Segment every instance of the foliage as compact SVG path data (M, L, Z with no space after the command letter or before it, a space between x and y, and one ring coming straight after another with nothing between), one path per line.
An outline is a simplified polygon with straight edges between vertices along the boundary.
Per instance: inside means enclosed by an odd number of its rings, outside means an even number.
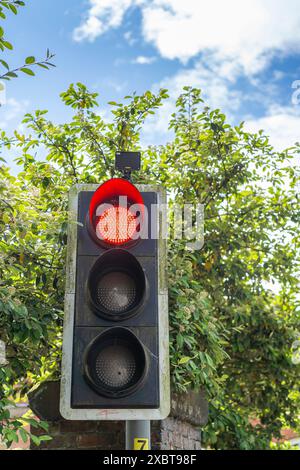
M142 172L134 176L136 183L161 183L167 188L171 204L203 204L205 209L205 243L200 251L188 251L185 240L169 239L169 281L172 383L175 390L204 387L210 402L210 420L204 431L205 442L212 448L239 449L270 448L271 438L279 438L282 426L297 427L300 401L299 386L299 367L292 363L292 344L300 327L296 295L299 261L297 220L298 212L294 157L300 149L297 145L283 152L275 152L263 132L252 134L245 132L243 125L230 126L222 112L205 107L199 90L186 87L176 103L176 112L171 116L170 127L174 134L173 140L162 146L150 146L144 150ZM2 279L0 287L2 301L0 309L1 334L9 348L10 364L4 369L12 398L17 391L25 393L32 383L59 372L59 336L61 329L68 190L75 183L100 183L115 174L114 159L116 149L141 149L141 132L146 118L164 103L168 91L160 90L156 95L148 91L140 96L134 94L126 98L124 103L111 102L112 121L104 120L97 112L97 95L89 92L83 84L72 85L61 97L64 103L74 109L73 119L68 123L57 125L47 119L47 111L39 111L25 116L24 123L31 135L16 132L12 139L2 132L1 138L3 153L18 149L21 171L17 178L12 177L4 164L1 168L1 187L0 219L2 235L0 269ZM270 288L273 281L278 288Z
M25 248L28 240L25 230L30 223L31 206L28 207L29 198L22 198L22 186L11 177L5 168L0 168L0 224L1 228L0 255L0 338L9 344L9 352L10 362L9 366L0 369L0 381L1 385L0 398L0 435L3 441L8 447L14 442L18 441L17 430L24 443L30 434L23 427L26 422L35 427L42 427L46 430L46 423L38 422L34 419L11 419L9 407L14 406L10 395L15 395L16 391L12 384L21 375L26 375L29 364L29 356L32 361L37 360L37 369L40 364L40 359L29 345L37 344L42 336L45 341L53 329L47 330L46 325L51 321L53 315L46 320L48 311L52 312L48 302L45 308L45 315L41 315L40 309L43 304L38 297L33 295L29 311L22 301L23 294L30 285L30 266L23 270ZM28 56L22 65L12 70L5 60L0 59L0 63L6 71L0 74L0 79L9 81L13 78L17 78L19 72L31 76L35 76L34 67L37 66L44 69L48 69L55 66L50 62L54 55L47 49L45 60L38 60L33 56ZM0 4L0 18L5 21L7 11L17 15L19 8L24 6L25 2L18 0L2 0ZM0 48L1 52L13 50L13 46L5 37L4 29L0 26ZM49 439L46 435L38 438L31 436L37 445L43 440ZM8 243L6 227L14 232ZM4 274L8 276L9 282L4 285L3 279ZM29 217L25 218L27 208ZM33 254L32 263L37 255ZM13 187L16 191L9 192ZM4 84L0 84L2 90ZM13 247L17 245L17 251ZM6 327L10 322L10 328Z
M272 442L270 448L271 446L271 450L280 450L295 451L299 450L299 447L295 445L293 445L288 441L284 442Z
M0 79L9 81L13 78L17 78L19 72L28 75L33 76L35 75L34 68L36 66L44 69L48 69L55 66L51 63L51 59L55 56L48 49L46 53L45 59L41 60L37 60L34 56L29 56L24 60L24 64L16 68L11 69L7 62L0 58L0 63L5 71L0 74ZM11 12L15 15L17 15L19 8L25 5L25 2L18 0L4 0L0 2L0 17L2 20L6 19L6 11ZM3 52L7 50L9 51L13 50L13 45L7 40L5 36L4 30L0 25L0 50Z

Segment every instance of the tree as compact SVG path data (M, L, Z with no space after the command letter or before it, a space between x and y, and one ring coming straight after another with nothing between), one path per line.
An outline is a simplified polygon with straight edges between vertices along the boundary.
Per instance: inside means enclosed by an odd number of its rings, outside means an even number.
M0 80L10 80L13 78L17 78L19 72L23 73L27 75L33 76L35 75L34 68L36 66L44 69L48 69L55 66L51 63L51 59L55 56L47 49L46 55L45 59L41 60L37 60L33 55L29 56L24 60L24 64L15 68L11 69L7 62L0 58L0 63L5 71L0 73ZM25 2L18 0L4 0L0 2L0 18L5 20L7 11L11 12L15 15L17 15L19 8L25 5ZM6 50L13 51L13 45L5 37L4 29L0 26L0 49L2 52Z
M27 368L29 351L27 345L23 345L22 337L27 339L28 336L33 342L37 342L39 336L37 332L42 332L41 323L33 316L29 316L26 306L18 299L13 300L13 294L17 289L12 283L10 288L6 288L4 281L0 277L0 339L6 339L10 338L12 359L12 367L0 368L0 435L5 443L9 446L14 442L18 441L17 431L19 431L22 440L26 441L30 433L25 430L23 425L29 423L33 426L47 430L47 423L38 422L34 419L24 417L20 419L11 419L9 407L15 403L9 398L15 394L17 389L13 386L14 378ZM17 78L19 72L32 76L36 75L34 71L35 66L45 69L55 66L50 62L54 55L47 49L45 60L38 60L33 56L28 56L24 61L24 65L11 69L6 60L0 59L0 64L5 71L0 73L0 79L9 81L13 78ZM1 168L0 173L0 191L5 198L0 204L0 225L5 225L5 221L14 217L14 212L22 198L16 200L14 194L6 194L6 184L13 186L14 180L5 169ZM2 0L0 4L0 18L5 21L7 11L17 15L19 8L26 4L20 0ZM5 37L4 29L0 26L0 48L1 52L13 50L13 46ZM3 274L3 266L6 262L7 247L5 230L3 235L0 258L0 273ZM46 440L50 437L45 434L39 438L32 436L37 445L41 440ZM13 276L21 268L11 266L12 281L17 278ZM11 323L11 332L4 327L7 323ZM11 255L10 262L14 261L15 256ZM3 90L3 84L0 82L0 90ZM18 358L16 358L17 353L16 344L18 344Z
M185 240L169 240L169 293L170 301L172 386L176 391L204 388L210 401L210 421L204 431L205 442L213 448L236 449L270 448L271 439L278 437L283 426L298 427L299 402L299 367L292 363L292 344L299 331L300 321L296 295L296 279L299 263L296 192L296 173L293 160L299 149L299 144L279 153L273 149L264 133L250 134L242 126L231 127L222 112L205 107L199 90L186 87L176 103L176 111L171 117L170 126L174 134L173 140L164 146L151 146L143 150L143 170L134 177L136 183L161 183L168 189L170 204L201 203L205 209L205 243L200 251L188 251ZM140 133L146 118L163 105L168 91L162 90L156 95L148 91L140 96L127 96L124 103L111 102L113 121L105 121L97 112L97 94L89 92L83 84L72 85L61 96L64 103L75 110L72 121L58 126L47 119L47 111L39 111L25 116L24 123L31 133L30 137L15 132L13 139L2 133L1 140L4 154L14 147L20 152L17 162L22 170L14 179L5 165L1 166L0 205L2 238L0 267L1 279L0 327L2 337L8 345L10 362L2 371L5 380L4 397L13 397L18 393L25 393L30 386L46 377L59 375L59 348L63 303L64 265L66 240L67 194L70 187L77 183L99 183L114 175L115 150L140 149ZM279 286L276 290L269 287L273 281ZM40 148L45 158L36 157Z

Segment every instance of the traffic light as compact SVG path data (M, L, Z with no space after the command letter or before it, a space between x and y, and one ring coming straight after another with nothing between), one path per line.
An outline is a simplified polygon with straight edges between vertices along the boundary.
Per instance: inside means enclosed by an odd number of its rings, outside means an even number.
M60 408L63 418L79 420L138 420L163 419L168 415L170 406L168 343L168 315L166 281L166 247L161 235L162 208L165 203L165 193L157 187L145 186L135 187L128 179L112 178L98 187L94 185L78 185L71 190L70 197L66 292L63 349Z

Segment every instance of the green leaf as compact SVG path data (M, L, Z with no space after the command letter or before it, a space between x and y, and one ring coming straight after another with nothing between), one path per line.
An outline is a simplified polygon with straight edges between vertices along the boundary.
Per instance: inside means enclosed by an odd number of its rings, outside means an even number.
M53 438L51 436L47 435L42 435L40 436L39 437L40 441L51 441Z
M12 78L16 78L19 76L14 72L7 72L4 77L1 78L3 78L7 77Z
M12 429L11 429L7 432L6 436L9 441L12 441L16 443L20 440L19 439L16 431Z
M31 64L35 63L36 60L34 56L30 56L26 58L25 63L27 64Z
M17 10L16 6L15 5L10 3L11 4L8 4L9 9L16 15L18 11Z
M27 68L21 68L20 70L24 73L31 76L34 76L35 74L31 69Z
M5 61L1 59L0 58L0 63L8 70L9 70L9 66L6 61Z
M49 70L49 67L46 65L42 63L37 63L36 65L42 68Z
M39 446L41 441L40 441L39 437L36 436L32 434L30 434L30 437L33 442L36 446Z
M40 425L40 423L36 420L32 418L30 418L22 417L22 421L27 422L25 423L31 424L29 425L35 428L38 428Z
M193 358L189 357L185 356L186 357L182 357L179 361L178 364L185 364L191 360Z
M24 428L20 428L19 431L21 437L24 443L26 443L28 439L28 435L27 430L26 432Z
M49 424L47 422L43 421L39 421L39 425L44 431L48 431L49 427Z
M10 50L13 50L13 46L10 42L6 41L3 41L2 39L2 43L4 46L5 47Z

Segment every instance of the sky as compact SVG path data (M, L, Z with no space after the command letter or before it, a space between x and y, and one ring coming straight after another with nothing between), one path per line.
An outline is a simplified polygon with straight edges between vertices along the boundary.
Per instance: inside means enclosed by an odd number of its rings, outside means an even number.
M148 89L156 92L160 87L169 88L170 98L162 110L146 124L143 134L143 145L164 143L168 138L168 119L174 108L174 101L186 84L201 88L207 105L221 109L233 125L245 120L246 129L254 131L264 129L278 151L300 140L300 0L58 0L28 0L17 16L9 14L3 26L7 37L14 45L14 51L0 55L12 66L18 66L29 54L42 58L48 48L56 54L54 61L56 68L49 71L38 70L36 77L22 76L6 84L6 101L0 108L0 127L10 133L15 129L22 129L21 123L23 115L36 109L49 109L49 118L59 123L70 119L71 113L61 102L59 94L67 89L70 83L82 82L91 90L99 93L100 112L106 113L108 100L118 101L134 91L141 94Z

